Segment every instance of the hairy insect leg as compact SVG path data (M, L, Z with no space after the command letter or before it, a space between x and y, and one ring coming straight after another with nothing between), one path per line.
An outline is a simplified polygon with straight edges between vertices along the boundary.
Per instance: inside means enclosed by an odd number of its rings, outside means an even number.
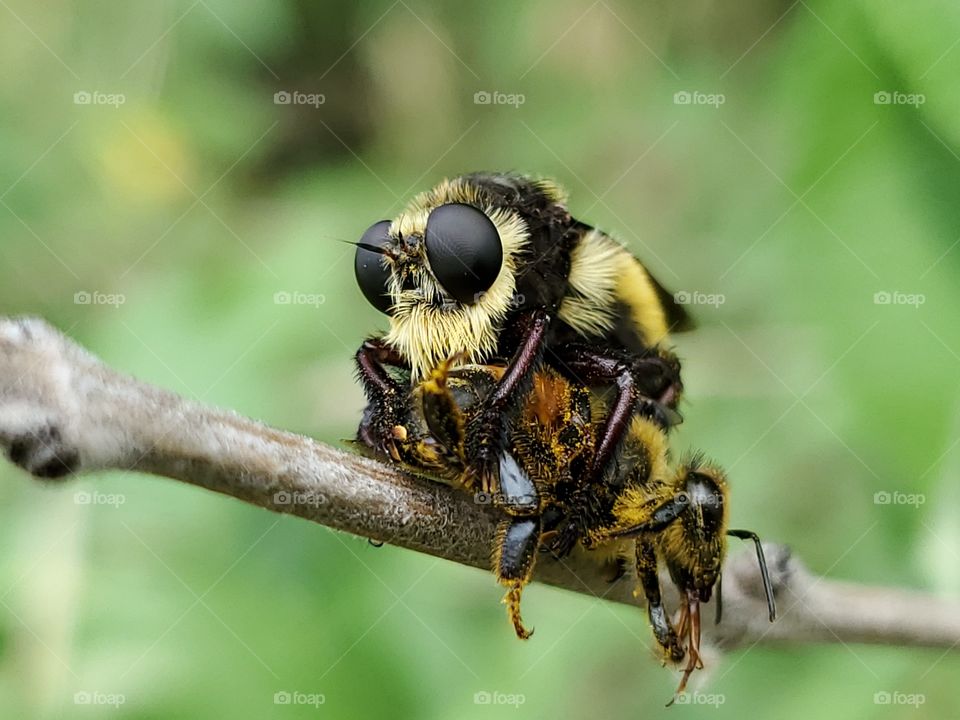
M520 609L522 590L529 581L533 571L542 526L540 517L511 518L502 522L498 530L496 545L494 552L494 571L499 582L509 589L502 600L507 606L508 616L519 639L527 639L533 634L533 630L527 630L523 624Z
M628 432L634 413L649 418L665 430L676 423L678 417L674 411L682 387L679 377L679 364L672 358L655 355L634 357L615 352L605 353L581 346L570 346L559 353L560 369L578 382L590 386L612 383L616 386L616 397L598 434L596 448L588 484L600 480L611 465Z
M686 651L687 659L680 682L674 694L674 698L667 704L668 707L673 704L677 697L683 693L693 672L704 667L700 653L701 628L700 601L698 593L692 589L685 593L685 603L681 608L681 614L679 634L688 638Z
M419 387L422 403L424 420L431 435L446 451L448 458L462 466L464 462L465 417L448 386L447 379L451 366L457 358L451 358L436 367Z
M533 373L540 361L545 344L550 318L545 310L538 309L529 312L523 319L520 329L520 344L510 361L507 370L484 401L478 413L471 419L467 435L467 455L472 466L470 474L484 492L490 492L495 489L498 457L508 435L510 419L530 385Z
M656 639L669 661L678 662L683 658L685 653L671 624L662 602L657 557L653 543L648 538L638 537L636 541L636 562L637 572L648 606L648 616Z
M358 440L375 450L391 455L396 460L400 460L395 441L405 414L408 393L387 371L386 366L405 367L406 363L401 356L380 338L369 338L361 346L355 356L358 376L369 404L364 413L358 432Z

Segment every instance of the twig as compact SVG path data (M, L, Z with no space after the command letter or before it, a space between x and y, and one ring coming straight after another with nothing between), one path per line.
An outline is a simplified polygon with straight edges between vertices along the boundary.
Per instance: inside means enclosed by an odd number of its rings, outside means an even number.
M207 407L118 373L39 319L0 319L0 444L12 461L39 477L52 478L117 468L161 475L216 491L276 512L293 514L338 530L487 569L498 511L475 503L471 496L430 480L412 477L380 462L267 426L229 411ZM960 602L896 588L858 586L814 576L781 545L765 545L781 614L775 624L768 623L764 595L752 551L736 553L726 563L723 582L724 616L721 626L706 622L705 639L724 649L757 643L855 642L952 648L960 645ZM582 551L559 563L545 556L538 560L536 578L542 582L622 603L639 604L631 574L610 584L602 567Z

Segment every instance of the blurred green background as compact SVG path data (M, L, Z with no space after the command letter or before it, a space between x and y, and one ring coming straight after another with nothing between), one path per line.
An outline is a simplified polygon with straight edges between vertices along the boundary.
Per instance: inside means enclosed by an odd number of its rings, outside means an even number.
M352 436L362 405L350 358L363 336L386 326L354 286L350 240L444 176L477 169L516 169L555 177L570 189L572 213L621 237L669 288L687 293L701 328L675 340L685 363L688 400L677 447L702 447L730 470L734 523L791 545L813 570L834 577L955 594L960 590L960 394L960 203L960 6L952 2L630 2L320 3L288 0L106 3L2 1L0 14L0 313L44 315L113 365L151 382L332 442ZM115 474L44 488L3 463L0 474L0 716L14 718L101 717L647 717L944 717L956 715L960 654L857 646L757 648L725 658L701 687L724 702L663 710L677 679L652 659L644 614L538 585L528 589L524 615L538 632L528 644L513 638L489 574L346 536L170 481ZM882 692L924 695L921 707L876 703ZM483 692L523 695L521 706L476 704ZM323 705L274 704L283 692L323 695Z

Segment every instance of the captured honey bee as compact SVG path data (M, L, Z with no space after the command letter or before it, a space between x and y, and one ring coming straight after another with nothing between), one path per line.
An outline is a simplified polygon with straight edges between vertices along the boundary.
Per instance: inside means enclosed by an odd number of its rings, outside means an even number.
M637 259L608 235L570 216L564 191L553 182L515 174L474 173L448 180L414 198L397 218L374 223L356 244L355 273L360 289L371 304L389 316L390 329L384 336L369 338L356 353L358 373L370 405L372 421L361 424L360 441L396 457L393 428L400 424L410 387L426 378L440 363L455 355L464 362L501 365L505 368L468 418L466 484L488 491L495 490L506 438L537 368L545 364L564 374L574 385L614 387L616 395L603 419L587 475L599 481L622 443L638 406L644 406L664 428L676 421L675 407L682 388L677 360L655 351L668 342L668 332L690 325L685 312Z
M649 620L665 661L679 663L687 657L677 694L682 693L692 672L700 667L700 604L709 601L720 580L727 535L755 540L772 622L775 616L775 602L759 539L747 530L728 530L727 482L723 471L696 454L671 467L666 434L652 413L635 413L616 456L615 467L596 483L587 472L593 461L603 423L595 417L606 408L586 387L571 383L551 367L538 370L501 455L499 492L493 495L494 502L504 513L494 544L491 563L498 582L507 588L504 601L517 636L525 640L533 633L523 625L520 609L522 591L530 579L540 550L566 555L578 544L600 562L630 560L635 564L638 580L647 601ZM469 472L467 432L472 417L509 369L501 366L459 365L445 360L414 387L408 398L405 421L392 430L401 462L460 487ZM676 630L664 608L658 569L664 566L680 594L680 617Z

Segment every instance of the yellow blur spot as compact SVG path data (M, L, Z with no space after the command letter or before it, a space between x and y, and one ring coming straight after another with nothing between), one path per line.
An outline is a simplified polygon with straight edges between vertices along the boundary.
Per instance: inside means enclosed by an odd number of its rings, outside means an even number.
M148 202L165 201L183 196L192 197L193 193L202 194L203 188L192 187L195 181L183 137L159 116L143 114L125 119L122 124L111 125L108 136L104 136L98 158L104 182L108 191L122 195L131 200Z

